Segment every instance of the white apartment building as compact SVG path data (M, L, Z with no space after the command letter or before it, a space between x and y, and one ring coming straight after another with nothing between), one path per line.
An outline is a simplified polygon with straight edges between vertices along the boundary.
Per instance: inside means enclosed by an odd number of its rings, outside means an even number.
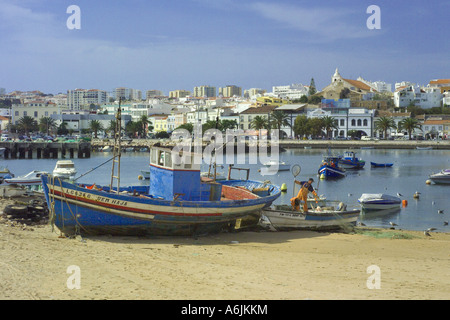
M272 88L272 92L273 96L284 99L300 99L303 95L308 96L309 94L309 87L301 84L290 84L292 85L282 86L275 86Z
M307 113L307 118L313 118L329 116L335 119L337 127L332 133L332 137L342 136L343 137L349 137L348 133L350 130L354 130L358 132L362 135L373 136L374 131L373 122L375 110L371 110L362 108L354 108L324 109L318 108Z
M374 81L376 82L372 82L372 84L376 91L380 92L381 93L387 92L392 93L392 84L387 83L383 81Z
M394 96L394 105L397 107L406 107L412 103L416 106L425 109L436 107L440 107L442 100L443 96L439 88L429 87L422 87L406 86L404 87L400 87L395 91Z
M448 106L446 107L450 107L450 92L447 92L443 94L442 104Z
M267 90L259 88L252 88L250 89L244 90L244 98L251 99L256 99L257 96L261 96L265 94L267 91Z
M407 81L401 81L403 82L399 82L395 83L395 86L394 90L396 91L401 87L405 87L410 86L415 87L416 85L417 84Z
M83 89L77 89L73 90L67 90L67 105L69 109L76 110L87 108L92 104L97 105L101 105L107 102L107 92L102 90L94 89L87 90Z

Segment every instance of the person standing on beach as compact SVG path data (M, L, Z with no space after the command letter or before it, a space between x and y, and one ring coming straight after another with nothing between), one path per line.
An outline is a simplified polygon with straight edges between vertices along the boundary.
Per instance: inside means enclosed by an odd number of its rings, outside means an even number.
M308 181L304 181L300 182L301 181L294 180L295 183L301 185L301 189L296 197L291 198L291 204L293 208L297 211L299 211L300 203L301 199L302 200L304 201L303 206L303 212L306 213L308 212L308 208L307 203L308 193L310 192L315 196L316 204L317 202L317 194L312 185L314 181L311 177Z

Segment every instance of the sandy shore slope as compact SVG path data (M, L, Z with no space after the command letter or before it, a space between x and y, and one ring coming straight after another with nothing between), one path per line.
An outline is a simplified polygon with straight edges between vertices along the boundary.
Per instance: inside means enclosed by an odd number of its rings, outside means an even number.
M157 237L153 238L119 237L60 238L59 233L48 225L33 226L13 225L2 217L0 221L0 299L179 299L183 300L212 299L245 299L290 299L450 299L450 234L433 232L429 238L422 233L392 230L359 230L357 234L302 232L251 232L223 233L199 238L177 237ZM78 273L67 272L70 265L79 267L80 289L69 289L77 283L71 280ZM370 265L379 266L379 273L367 272ZM370 285L378 283L381 289L369 289Z

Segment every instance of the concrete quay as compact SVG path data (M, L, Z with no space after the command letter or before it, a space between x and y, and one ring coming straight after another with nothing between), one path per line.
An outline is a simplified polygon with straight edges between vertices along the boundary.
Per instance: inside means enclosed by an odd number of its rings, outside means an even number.
M353 140L297 140L285 139L279 141L279 147L286 149L325 149L329 148L342 149L359 149L363 148L378 149L422 149L445 150L450 150L450 140L441 140L437 141L425 140L373 140L369 141ZM145 147L149 147L158 142L163 145L172 146L176 144L176 141L172 141L169 139L135 139L131 141L122 142L122 148L133 147L138 150L140 148ZM112 146L114 142L97 139L92 141L92 146L93 150L98 150L106 146ZM250 143L246 142L246 149L247 151ZM207 146L210 142L203 143L203 147Z
M0 142L0 147L5 148L4 159L51 159L70 158L74 159L79 158L90 158L91 150L91 144L87 142L25 142L5 141L7 142Z

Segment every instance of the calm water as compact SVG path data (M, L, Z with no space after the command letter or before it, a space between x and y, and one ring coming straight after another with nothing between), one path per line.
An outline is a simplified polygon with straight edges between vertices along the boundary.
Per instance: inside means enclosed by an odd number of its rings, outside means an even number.
M312 176L315 180L314 186L318 189L318 194L323 194L330 200L338 200L346 203L349 208L360 208L357 199L364 193L385 193L393 195L400 193L408 203L406 207L393 212L383 212L376 214L361 214L360 218L367 226L382 227L390 227L389 222L395 222L400 229L423 230L430 227L434 227L441 232L450 232L450 227L443 225L445 221L450 221L450 185L427 185L425 182L430 174L450 167L450 151L442 150L379 150L375 149L361 150L356 150L357 156L366 161L365 169L353 171L347 171L347 177L337 180L320 180L316 174L326 150L304 149L286 151L280 155L280 159L291 165L298 164L303 168L297 179L306 180ZM149 153L123 153L121 165L121 185L131 185L148 184L148 180L139 180L140 170L148 168L149 158ZM289 203L289 199L293 196L293 177L290 171L279 172L275 175L263 176L258 172L260 165L250 164L247 159L246 164L235 164L236 167L250 168L250 178L256 180L269 180L273 183L280 185L285 182L289 190L279 198L276 203ZM17 176L25 174L33 170L41 170L52 172L57 161L53 159L2 160L0 166L6 166ZM73 159L78 171L79 176L111 158L112 153L92 153L91 158L87 159ZM110 184L111 161L78 180L84 183ZM383 163L387 162L394 163L392 168L371 168L370 161ZM245 178L245 172L233 171L232 178ZM421 194L419 199L414 199L413 195L418 190ZM209 165L203 164L203 170L207 171ZM437 214L438 210L444 210L444 214ZM218 169L225 173L227 169ZM339 153L345 150L334 150Z

